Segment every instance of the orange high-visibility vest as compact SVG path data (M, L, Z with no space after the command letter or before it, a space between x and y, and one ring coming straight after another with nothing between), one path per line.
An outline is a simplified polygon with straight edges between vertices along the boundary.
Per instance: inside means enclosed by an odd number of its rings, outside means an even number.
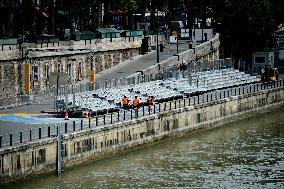
M139 104L139 99L136 99L136 97L133 101L133 105L136 106L140 105Z
M128 98L123 98L122 101L123 105L128 105L128 101L129 103Z
M153 103L153 99L150 97L151 98L148 97L146 101L148 104L152 104Z

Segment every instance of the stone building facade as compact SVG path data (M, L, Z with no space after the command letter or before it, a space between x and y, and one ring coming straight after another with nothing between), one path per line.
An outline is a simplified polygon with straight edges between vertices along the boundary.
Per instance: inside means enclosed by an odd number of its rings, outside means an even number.
M52 81L55 73L61 73L65 76L61 78L66 81L60 81L60 83L73 84L88 80L91 68L94 68L96 73L112 67L139 54L142 41L142 37L136 37L131 39L116 39L111 42L109 39L100 40L60 42L56 44L25 44L21 47L15 49L0 51L0 91L1 99L9 97L14 97L19 94L25 94L25 89L27 74L30 80L30 94L38 94L44 92L52 87ZM26 68L27 63L29 66L29 74Z

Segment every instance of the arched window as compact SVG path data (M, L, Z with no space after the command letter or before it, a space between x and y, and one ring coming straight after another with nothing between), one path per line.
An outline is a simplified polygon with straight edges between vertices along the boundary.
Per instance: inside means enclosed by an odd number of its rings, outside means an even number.
M47 79L48 81L50 77L50 69L49 65L45 65L45 76Z

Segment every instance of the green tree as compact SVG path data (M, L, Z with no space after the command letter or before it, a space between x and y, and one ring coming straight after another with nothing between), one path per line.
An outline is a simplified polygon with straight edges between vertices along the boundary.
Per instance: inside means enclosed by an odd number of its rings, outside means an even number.
M243 58L247 60L247 62L251 62L251 53L255 51L263 50L265 48L269 47L269 43L271 40L272 32L276 30L277 26L283 21L283 17L281 13L283 10L283 1L279 0L235 0L217 1L211 0L206 3L202 1L202 6L206 6L207 10L212 10L207 12L208 16L212 16L216 22L221 24L220 30L222 37L222 42L224 51L223 55L226 57L232 56L236 59Z

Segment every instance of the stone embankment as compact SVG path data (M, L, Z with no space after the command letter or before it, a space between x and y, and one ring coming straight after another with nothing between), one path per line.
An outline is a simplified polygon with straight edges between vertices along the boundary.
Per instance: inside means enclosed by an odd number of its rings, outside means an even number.
M64 164L65 168L81 163L88 160L95 160L99 159L122 152L126 149L161 140L161 139L173 136L181 136L190 131L201 129L209 129L247 117L253 114L284 105L284 94L283 81L279 81L275 88L260 90L237 96L225 97L221 99L203 102L198 104L184 104L185 106L173 108L168 110L139 118L99 127L92 126L92 128L64 135L63 150L64 148ZM0 171L1 183L7 182L22 178L26 176L54 171L56 170L57 148L57 142L56 137L0 149ZM187 98L184 102L188 102Z

